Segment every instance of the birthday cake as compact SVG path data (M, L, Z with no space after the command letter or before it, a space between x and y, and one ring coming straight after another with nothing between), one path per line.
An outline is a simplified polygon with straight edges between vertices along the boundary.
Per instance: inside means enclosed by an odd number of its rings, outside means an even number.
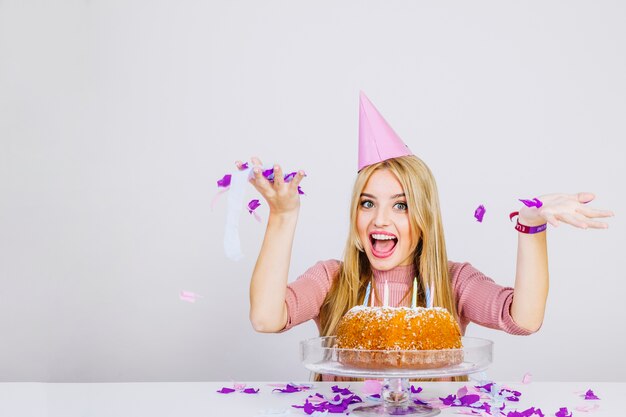
M457 364L463 361L461 334L458 324L448 310L440 307L427 308L421 307L412 308L404 307L369 307L358 305L348 311L340 321L337 328L336 345L338 349L338 360L343 364L361 368L376 369L396 368L415 369L425 369L438 368Z

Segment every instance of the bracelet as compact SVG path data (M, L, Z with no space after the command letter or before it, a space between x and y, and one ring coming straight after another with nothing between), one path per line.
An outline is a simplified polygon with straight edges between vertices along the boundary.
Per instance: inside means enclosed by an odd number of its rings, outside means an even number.
M546 230L547 228L547 223L541 225L535 226L529 226L519 223L518 219L517 222L515 226L515 230L522 233L529 234L534 234L542 232ZM520 214L518 213L520 212L513 212L511 213L510 214L510 221L514 217Z

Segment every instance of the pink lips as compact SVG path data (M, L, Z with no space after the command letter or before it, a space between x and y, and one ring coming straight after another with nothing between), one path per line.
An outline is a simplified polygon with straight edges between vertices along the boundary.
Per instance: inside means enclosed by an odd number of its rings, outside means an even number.
M374 247L374 246L370 240L370 245L372 252L372 253L375 257L383 259L388 257L392 255L395 250L397 246L397 241L394 245L389 251L385 252L377 251ZM372 239L372 235L377 234L379 234L387 236L391 236L397 240L397 237L393 234L388 232L382 231L374 231L370 233L370 238L371 240Z

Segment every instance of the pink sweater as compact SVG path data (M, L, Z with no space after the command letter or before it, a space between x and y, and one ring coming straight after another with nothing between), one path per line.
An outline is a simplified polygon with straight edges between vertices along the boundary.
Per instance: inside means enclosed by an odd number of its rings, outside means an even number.
M449 276L456 300L462 335L470 321L490 328L499 329L511 334L526 335L533 333L515 324L511 316L510 308L513 297L513 289L509 287L502 287L467 263L459 263L449 262ZM312 319L319 325L319 311L333 281L336 277L341 264L338 260L319 261L295 281L288 285L286 299L288 314L288 320L285 330ZM387 280L390 294L388 303L392 306L410 306L411 300L410 295L401 300L412 289L414 274L413 265L397 267L389 271L374 271L374 282L377 296L376 305L380 305L385 280Z

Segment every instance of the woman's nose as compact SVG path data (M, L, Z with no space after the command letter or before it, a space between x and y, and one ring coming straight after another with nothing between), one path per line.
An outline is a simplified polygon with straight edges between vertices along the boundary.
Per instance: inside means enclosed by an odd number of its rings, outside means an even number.
M377 227L381 227L388 226L390 222L389 219L389 214L387 210L381 208L376 211L376 214L374 220L374 226Z

